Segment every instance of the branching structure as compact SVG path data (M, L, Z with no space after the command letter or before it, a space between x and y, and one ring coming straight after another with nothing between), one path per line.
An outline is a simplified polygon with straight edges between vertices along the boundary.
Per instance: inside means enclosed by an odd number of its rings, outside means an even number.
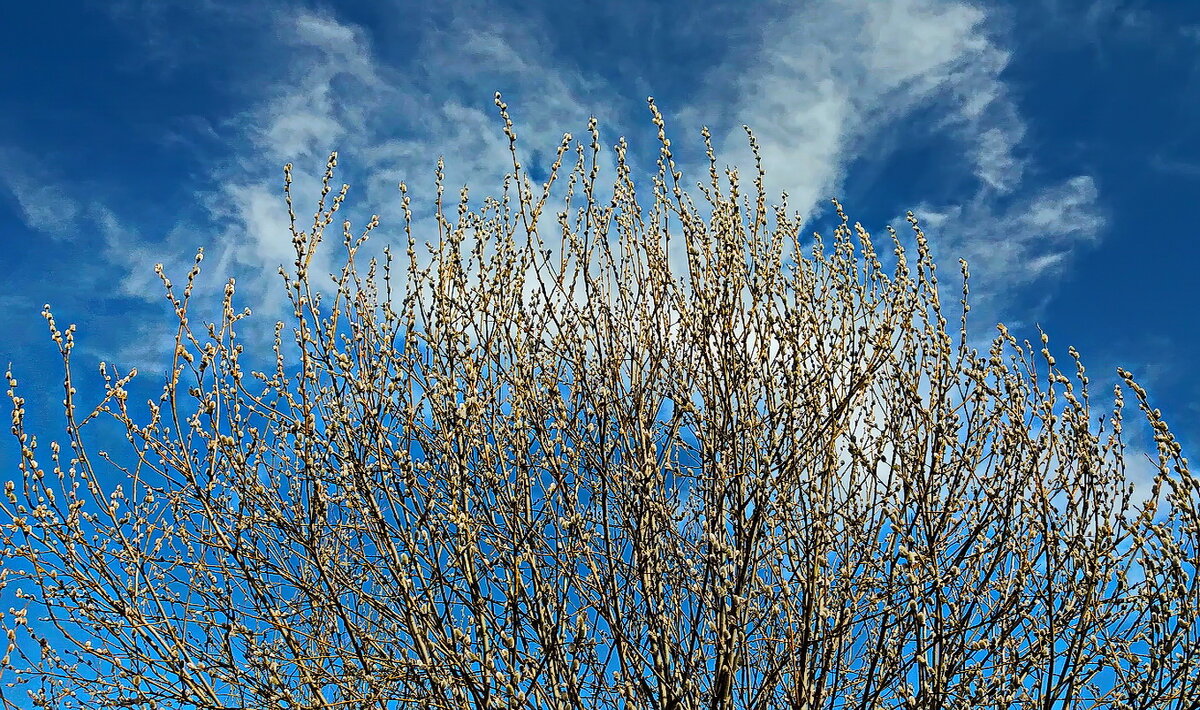
M472 210L465 188L455 214L443 209L439 164L436 245L420 260L404 184L408 265L398 277L390 251L362 271L354 259L378 220L356 237L343 222L346 265L328 290L313 283L310 262L347 192L330 194L336 159L331 157L311 229L298 231L286 171L296 262L283 275L292 321L275 326L274 371L243 370L243 349L230 280L221 321L198 328L186 317L201 254L181 291L159 272L180 325L164 394L144 411L128 400L130 378L102 365L107 396L91 411L76 401L70 362L75 333L44 313L65 364L67 444L42 446L27 429L14 375L7 376L22 464L0 503L4 586L19 587L29 607L4 616L7 644L0 673L5 705L96 708L640 708L662 710L812 708L1180 708L1200 694L1197 564L1200 553L1200 486L1165 423L1127 372L1111 416L1092 419L1086 374L1075 353L1065 369L1042 343L1020 343L1002 326L987 353L968 345L965 262L959 325L948 324L928 244L914 217L915 254L891 231L886 270L870 235L842 212L831 243L804 244L798 217L767 205L761 166L748 194L732 169L721 175L705 130L711 169L699 208L686 193L654 103L661 151L649 209L640 205L621 140L611 203L596 199L600 138L592 120L588 145L565 136L545 186L533 185L519 164L512 121L496 95L514 161L501 197ZM1122 400L1131 394L1155 433L1158 472L1145 504L1132 505L1122 437ZM88 421L105 415L122 424L132 447L128 464L87 444ZM566 200L553 219L543 211L556 181Z

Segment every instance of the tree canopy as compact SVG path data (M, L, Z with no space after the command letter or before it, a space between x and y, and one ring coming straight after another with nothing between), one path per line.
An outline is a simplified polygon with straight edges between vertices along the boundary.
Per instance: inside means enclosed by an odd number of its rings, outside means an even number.
M1 588L25 601L2 618L8 641L0 671L3 706L174 708L746 708L1180 708L1199 695L1200 485L1159 412L1125 370L1110 413L1093 415L1087 373L1073 348L1060 364L1048 342L1020 341L1003 326L982 352L968 335L968 266L962 262L947 306L927 237L910 213L910 235L874 237L838 205L832 237L803 236L800 216L768 202L760 160L746 189L737 169L720 170L707 132L708 179L686 189L659 112L649 104L661 151L649 188L637 186L621 139L610 201L597 197L602 142L594 119L583 142L565 135L542 186L521 166L513 121L496 96L513 163L497 197L444 206L441 165L437 172L436 241L420 253L408 187L401 183L406 255L361 258L378 218L356 233L343 221L344 268L328 283L309 270L348 192L332 188L337 155L330 158L311 227L299 225L285 168L295 263L280 271L290 310L265 346L238 337L245 318L230 279L216 323L187 319L202 252L180 288L158 271L179 324L163 394L140 407L128 396L134 374L101 364L105 394L98 404L78 402L71 362L75 334L44 313L63 359L65 443L43 444L28 430L14 372L6 374L22 461L0 504ZM1122 431L1127 399L1154 432L1156 473L1149 491L1133 490ZM126 433L127 455L100 450L87 434L96 418L110 418Z

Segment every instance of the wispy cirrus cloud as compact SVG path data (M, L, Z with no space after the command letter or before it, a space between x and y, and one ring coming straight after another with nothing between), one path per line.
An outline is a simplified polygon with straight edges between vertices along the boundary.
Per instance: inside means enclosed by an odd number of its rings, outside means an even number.
M463 2L441 9L437 22L421 22L416 65L396 66L381 59L373 31L335 16L271 3L258 4L254 13L240 12L214 0L198 10L208 24L219 19L233 36L254 36L256 61L239 75L230 92L244 101L219 120L219 134L207 117L174 122L165 139L174 144L204 147L212 168L192 189L196 201L203 209L198 217L141 232L139 243L108 250L107 268L124 273L119 279L149 304L162 298L151 269L160 261L177 280L190 268L197 247L204 247L207 259L202 280L235 275L241 300L261 313L264 334L283 304L276 268L289 266L294 256L289 220L281 189L283 163L292 162L298 230L310 229L326 158L335 150L342 156L333 191L345 180L353 184L350 208L340 213L361 226L377 211L395 238L403 218L396 184L407 180L417 210L419 242L437 233L427 209L433 202L433 169L439 156L445 156L448 199L456 199L457 186L470 182L476 196L496 191L512 160L491 97L498 88L513 96L536 97L537 110L524 113L516 104L523 161L556 145L566 130L582 133L589 115L612 103L603 82L565 65L556 65L538 23L494 8L485 15L468 11ZM172 68L185 65L189 57L159 57L172 51L156 24L189 12L185 5L174 4L171 11L126 2L117 11L126 22L136 18L156 56ZM317 274L334 271L341 234L339 218L313 266ZM211 282L196 295L221 293ZM120 230L108 229L109 240L121 241ZM111 211L104 217L111 223L121 219ZM129 358L140 359L148 352L141 348Z
M28 228L55 240L69 240L76 232L79 221L85 217L86 206L81 204L60 186L52 171L21 149L9 146L0 148L0 189L0 195L7 197L21 220Z
M759 45L735 59L737 70L723 73L738 78L699 96L697 102L680 112L688 122L703 121L713 113L724 126L724 152L737 164L749 164L740 123L752 126L762 146L769 178L776 190L786 188L799 207L812 208L840 190L848 168L877 132L904 130L901 122L915 114L955 135L973 161L976 174L989 185L1003 189L1021 176L1022 160L1013 154L1025 130L999 76L1009 57L986 33L985 13L968 3L907 0L891 3L862 2L809 2L786 16L764 23Z
M719 115L726 127L722 152L732 164L752 166L746 142L737 124L749 124L761 145L771 194L787 190L792 205L810 216L819 213L829 197L842 194L851 164L873 158L868 152L891 142L888 137L919 128L936 128L953 160L939 155L939 170L962 173L960 198L910 205L937 236L934 243L941 258L968 257L978 278L973 289L983 302L1004 300L1017 289L1062 272L1075 249L1094 243L1104 224L1096 178L1082 173L1050 184L1031 178L1026 121L1003 75L1011 57L983 9L973 3L932 0L885 2L808 2L795 11L765 23L760 47L738 58L737 81L703 95L680 113L685 121L696 123L716 105L728 107Z
M496 190L511 158L490 98L500 88L513 105L525 163L543 162L566 130L581 135L589 114L599 115L607 144L629 127L634 159L655 152L652 128L625 125L625 108L643 103L597 68L566 55L548 39L558 30L553 15L536 9L495 9L464 1L423 9L402 20L414 48L400 59L380 42L398 28L366 27L336 14L259 2L252 12L216 0L200 6L125 3L118 12L142 25L155 57L173 51L160 26L194 14L233 37L253 38L255 61L240 70L230 93L240 99L224 115L171 125L171 141L203 145L213 167L192 190L203 212L189 221L140 228L140 243L109 252L130 290L156 301L145 277L157 260L178 276L189 268L196 247L205 246L211 270L236 275L245 301L268 312L280 305L275 268L292 260L291 236L281 192L281 163L293 162L299 229L308 228L325 158L334 149L342 155L339 178L354 184L350 216L361 226L374 211L398 234L401 217L396 183L408 181L420 216L432 202L432 167L445 154L448 193L469 182L475 196ZM791 205L815 216L829 197L842 194L853 164L888 158L873 151L903 142L912 131L935 131L952 160L938 159L944 171L961 175L957 197L883 208L914 208L937 233L940 257L966 256L982 279L975 292L999 301L1023 285L1049 278L1068 267L1072 251L1095 240L1103 224L1096 178L1080 174L1049 183L1039 181L1026 141L1027 123L1003 75L1011 57L993 17L974 3L947 0L825 1L794 6L770 3L733 17L719 52L679 46L690 55L716 58L679 76L674 105L663 105L674 133L694 136L701 123L713 127L721 162L752 168L741 124L752 126L762 146L770 194L788 191ZM33 210L80 219L54 187L22 191ZM682 147L682 168L693 179L708 171ZM317 270L330 271L338 250L326 247ZM622 64L625 85L642 83ZM434 230L427 220L417 227L422 239ZM181 54L165 64L176 67L190 60ZM673 43L688 42L685 37L659 33ZM220 55L204 59L220 66Z
M1105 223L1104 213L1099 204L1099 189L1091 176L1081 175L1058 183L1030 190L1013 199L993 200L986 191L978 193L966 201L944 204L921 203L913 208L925 230L935 237L935 249L944 258L964 258L971 266L972 309L982 312L983 320L1001 319L1011 326L1029 325L1048 300L1046 293L1022 307L1024 316L1002 313L1008 299L1033 285L1050 283L1055 276L1069 269L1072 255L1079 249L1095 244ZM893 221L902 222L902 216Z

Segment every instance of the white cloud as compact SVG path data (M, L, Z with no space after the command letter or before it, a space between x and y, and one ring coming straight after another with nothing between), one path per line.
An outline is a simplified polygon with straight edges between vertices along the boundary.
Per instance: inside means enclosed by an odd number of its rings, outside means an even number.
M790 205L811 216L841 192L851 163L883 159L864 151L902 142L908 130L933 128L966 159L960 167L939 157L947 172L962 170L975 180L975 188L959 201L911 206L931 232L937 255L951 265L958 256L967 257L977 278L972 290L984 301L1014 294L1015 289L1062 272L1077 245L1091 242L1103 225L1096 184L1088 174L1047 186L1031 182L1025 148L1026 124L1003 77L1011 55L999 42L983 9L973 3L942 0L808 2L789 15L767 24L758 52L743 56L736 70L721 73L740 76L731 86L715 88L679 113L690 124L722 101L726 104L724 143L719 160L740 166L744 174L753 164L739 123L751 125L761 146L769 196L787 190ZM700 166L686 166L689 175L703 174Z
M126 290L143 290L160 299L152 264L162 261L176 282L188 271L197 246L206 248L205 273L237 277L239 300L259 313L259 328L248 323L241 331L246 337L267 336L282 304L277 267L291 268L294 252L282 190L281 166L294 163L292 191L299 230L310 230L327 157L335 149L342 158L332 186L335 195L343 180L353 184L347 205L332 222L312 268L315 286L328 284L323 275L340 268L341 218L350 218L360 230L372 210L382 216L380 232L389 243L403 239L397 182L407 181L412 197L418 243L438 235L432 216L434 169L438 156L446 156L446 211L453 212L461 184L470 183L475 207L485 194L497 194L512 161L491 96L498 89L505 91L518 124L521 162L528 167L533 150L549 156L565 130L582 136L590 112L602 114L613 103L603 83L552 61L544 30L533 17L506 15L504 11L468 12L462 3L445 23L431 23L423 31L415 51L419 64L401 69L380 61L368 30L330 14L319 15L279 5L258 6L254 14L218 13L224 23L254 23L261 65L241 70L234 94L248 99L236 113L214 119L223 126L227 155L214 160L208 184L195 192L204 219L175 225L144 249L123 238L121 254L109 249L109 268L121 269ZM197 297L219 298L220 287L197 290ZM381 243L377 240L361 257L378 254Z
M1041 188L1027 189L1008 200L996 201L989 190L982 190L966 201L946 205L922 204L913 208L941 263L947 264L960 257L968 261L971 273L971 301L975 323L1002 321L1013 327L1025 320L1002 316L1001 309L1018 295L1029 296L1031 286L1044 285L1069 266L1071 253L1080 246L1093 243L1106 220L1098 204L1099 191L1091 176L1081 175ZM991 334L985 330L975 332L982 337L990 338ZM903 217L896 217L892 224L903 224Z
M979 179L989 187L998 192L1005 193L1009 192L1021 178L1024 164L1014 156L1014 151L1024 133L1023 129L1006 129L999 127L993 127L985 130L980 134L973 155Z
M286 207L277 190L268 190L265 184L226 184L223 190L223 195L233 211L232 215L239 226L239 238L241 243L232 248L230 256L239 263L273 271L278 266L288 266L296 259Z
M362 30L329 18L306 13L293 18L278 12L273 18L285 31L279 35L287 40L277 49L290 56L288 74L278 86L263 87L260 101L246 116L255 118L246 127L263 159L273 164L326 155L344 142L353 141L367 131L366 116L384 97L387 87L377 74L369 44Z
M47 168L23 151L12 148L0 148L0 185L9 195L23 224L29 229L57 240L68 240L78 237L79 221L85 208L80 202L65 192Z
M1073 177L1059 185L1044 190L1033 202L1024 217L1025 224L1031 229L1055 235L1075 235L1086 238L1092 238L1103 224L1103 219L1096 211L1098 192L1094 180L1088 175Z
M457 187L469 182L476 206L483 194L495 193L509 165L508 147L489 97L502 89L513 106L524 164L536 149L547 155L567 130L583 139L587 116L598 114L607 146L620 128L616 106L642 102L611 86L594 69L574 65L552 49L545 20L510 10L481 11L465 0L440 13L444 21L424 23L412 54L418 63L403 68L387 65L366 29L335 17L267 4L250 13L208 13L229 23L255 23L263 67L247 67L236 93L250 100L235 115L219 118L230 154L209 177L215 186L196 193L207 210L207 223L174 225L152 249L185 272L197 246L206 246L210 267L236 271L242 296L254 307L278 302L276 268L293 260L281 190L281 163L295 163L293 191L300 230L309 228L326 156L336 148L343 158L334 190L345 180L353 184L348 214L361 226L371 209L383 217L382 233L399 240L402 226L396 183L404 179L412 189L419 241L436 232L428 218L435 159L445 153L447 201L457 200ZM1050 187L1030 185L1024 149L1025 123L1003 79L1010 55L990 31L988 15L976 4L943 0L820 0L774 18L755 18L759 35L731 31L726 65L704 69L688 103L668 125L674 134L707 123L715 129L721 162L752 168L740 124L750 124L761 145L771 195L787 189L791 205L809 213L842 190L849 167L884 136L903 136L915 126L947 135L965 159L963 168L978 188L961 201L917 207L928 226L943 216L944 229L935 245L942 257L968 256L974 273L995 285L995 294L1065 269L1071 249L1101 228L1095 183L1085 174ZM28 214L75 216L48 188L40 192L25 190ZM128 271L124 283L138 285L155 260L132 247L117 263ZM327 272L339 257L339 219L318 258L316 273ZM631 161L654 150L652 127L634 133ZM679 164L692 182L707 174L707 165L689 160L681 146Z
M1009 101L999 76L1009 56L985 34L985 13L968 3L927 0L897 0L893 2L856 1L807 3L789 16L764 25L762 45L739 65L734 86L716 88L730 109L722 154L737 165L751 164L739 124L749 124L760 140L771 193L786 189L800 208L809 211L839 190L848 164L858 158L864 139L901 129L901 122L917 115L957 133L973 155L980 180L1001 188L1020 176L1021 162L1012 152L1025 130ZM690 119L712 113L699 104L681 112ZM699 103L717 105L716 95L703 95Z

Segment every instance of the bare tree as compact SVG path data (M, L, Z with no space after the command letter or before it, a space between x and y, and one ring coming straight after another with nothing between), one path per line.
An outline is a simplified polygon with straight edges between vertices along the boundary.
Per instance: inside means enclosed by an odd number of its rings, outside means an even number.
M587 144L564 136L546 184L535 186L519 164L513 123L496 95L514 161L500 198L444 211L441 164L437 176L437 243L419 260L406 187L407 268L397 276L391 251L362 270L355 260L378 218L356 237L344 221L345 267L327 290L314 285L309 265L347 192L330 193L337 156L331 157L311 229L299 232L285 169L296 261L283 275L292 320L275 325L274 371L244 371L244 351L231 279L219 322L198 327L186 318L202 253L181 291L158 270L180 324L164 393L143 412L128 400L131 377L102 364L106 396L90 410L77 402L70 363L75 333L44 313L64 361L67 450L28 435L15 376L7 376L22 464L3 501L3 579L29 606L4 616L8 642L0 672L6 708L28 695L38 707L237 708L746 708L1180 708L1198 696L1198 482L1147 394L1123 370L1112 416L1092 418L1086 373L1074 350L1065 369L1042 343L1019 342L1002 326L986 353L969 345L965 262L958 325L948 323L926 237L910 214L916 250L890 228L887 258L839 206L831 244L802 239L799 216L767 204L760 160L748 193L735 170L720 172L705 130L710 172L700 209L684 190L659 113L650 102L662 149L648 209L640 204L621 140L611 202L596 198L601 142L593 119ZM1154 431L1158 472L1144 504L1135 504L1126 471L1121 412L1130 394ZM116 419L131 445L127 464L88 445L88 423L100 416ZM555 184L566 200L553 218L543 212Z

